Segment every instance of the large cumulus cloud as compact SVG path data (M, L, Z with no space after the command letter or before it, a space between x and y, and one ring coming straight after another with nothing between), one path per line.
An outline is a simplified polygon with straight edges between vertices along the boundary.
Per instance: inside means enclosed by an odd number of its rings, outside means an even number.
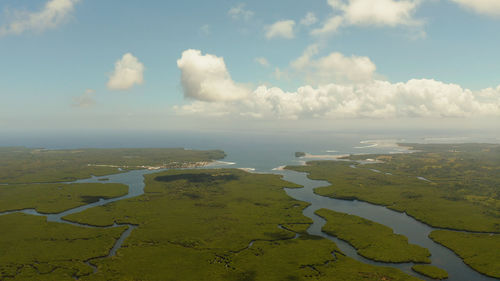
M245 98L250 91L243 86L236 84L231 78L223 58L220 58L210 54L204 55L198 50L189 49L183 52L181 58L177 61L177 65L181 72L181 81L183 88L185 97L191 98L204 101L227 101Z
M394 83L372 79L360 82L336 83L325 83L314 87L309 85L301 87L290 93L276 87L260 86L252 92L247 92L232 81L222 59L211 55L202 56L200 51L189 50L184 53L179 66L182 72L182 79L185 95L195 99L192 103L174 108L180 114L194 114L204 116L230 116L248 118L272 118L291 119L314 118L354 118L445 117L500 116L500 87L476 91L465 89L458 85L427 79L415 79L402 83ZM343 63L359 64L359 61L346 59ZM186 52L190 55L189 64L194 66L186 67Z

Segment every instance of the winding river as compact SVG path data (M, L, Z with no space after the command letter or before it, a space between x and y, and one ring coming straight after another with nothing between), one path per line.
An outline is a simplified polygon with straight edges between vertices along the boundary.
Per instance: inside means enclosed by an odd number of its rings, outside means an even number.
M127 226L127 228L117 240L106 256L93 257L84 262L94 269L94 273L97 272L97 267L92 262L93 260L101 258L106 258L114 256L125 240L137 226L130 224L115 224L111 226L101 227L77 223L64 220L63 217L73 214L81 212L93 207L102 206L113 202L135 197L144 194L144 189L145 185L144 180L144 175L159 172L158 170L154 171L144 170L135 170L129 172L99 177L93 177L72 182L61 183L61 184L80 183L117 183L127 185L129 189L127 194L123 196L109 199L101 199L96 202L78 207L55 214L45 214L37 212L35 209L28 209L12 211L0 212L0 215L5 215L15 213L23 213L31 215L42 216L47 218L47 221L67 224L80 227L95 228L112 228L122 226ZM103 181L104 177L109 180Z
M396 267L405 272L425 280L431 280L410 270L413 263L407 263L397 264L376 262L365 258L357 254L355 249L347 243L341 240L331 236L321 231L326 221L322 218L313 213L316 211L323 208L359 216L382 224L392 228L395 233L404 235L408 238L409 242L427 248L431 253L432 265L440 267L448 271L449 275L449 280L456 281L468 281L497 280L497 279L486 276L470 268L455 254L450 250L432 241L428 236L430 232L436 229L429 226L418 221L404 213L400 213L389 209L385 207L359 201L355 201L341 200L317 195L313 192L314 188L330 185L325 181L310 180L306 174L292 171L283 171L279 173L283 175L285 180L304 186L304 188L298 189L286 189L287 194L293 198L298 200L307 202L311 204L303 211L304 215L311 218L314 222L308 230L309 234L321 236L334 241L346 255L362 262L375 265Z
M332 236L325 234L320 230L326 221L313 213L317 210L323 208L355 215L389 226L397 233L408 237L409 242L427 248L431 253L432 264L447 270L452 281L489 281L498 280L478 273L463 263L461 259L451 251L428 238L429 233L435 229L414 219L406 214L393 211L384 207L371 204L365 202L341 200L319 196L313 192L315 188L329 185L329 182L308 179L307 174L293 171L270 169L264 172L278 174L283 176L284 180L305 186L304 188L296 189L286 189L287 194L293 198L310 204L303 212L305 216L310 217L314 222L307 231L311 234L324 237L335 242L346 255L362 262L375 265L395 267L407 273L418 277L424 280L431 280L410 270L412 263L393 264L371 261L357 254L356 250L347 243ZM42 214L32 209L0 213L2 215L18 212L46 217L48 221L68 224L83 227L96 227L93 226L65 221L63 217L72 214L81 212L87 209L117 201L142 195L144 191L144 175L158 172L160 171L136 170L124 173L86 179L76 181L76 183L103 183L98 179L107 178L107 183L121 183L129 186L129 191L127 195L110 199L102 199L97 202L82 206L56 214ZM125 240L133 231L136 226L127 224L128 227L105 257L97 257L89 259L85 262L94 268L94 273L98 268L92 264L92 260L114 256ZM214 167L240 167L242 165L231 163L221 162ZM121 226L116 224L108 227L116 227Z

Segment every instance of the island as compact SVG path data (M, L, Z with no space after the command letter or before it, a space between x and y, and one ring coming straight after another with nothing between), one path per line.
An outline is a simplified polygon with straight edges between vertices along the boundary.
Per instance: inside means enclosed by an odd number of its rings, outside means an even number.
M376 261L391 263L403 263L407 262L426 263L430 263L430 252L426 249L417 245L409 244L407 237L394 233L392 229L388 227L357 216L337 212L325 209L321 209L314 212L328 222L323 226L322 231L345 241L352 245L361 256Z
M305 157L306 155L306 153L304 152L295 152L295 157L300 158L301 157Z
M444 270L435 266L430 265L426 265L418 264L413 266L412 265L412 270L430 278L438 280L448 279L448 273Z

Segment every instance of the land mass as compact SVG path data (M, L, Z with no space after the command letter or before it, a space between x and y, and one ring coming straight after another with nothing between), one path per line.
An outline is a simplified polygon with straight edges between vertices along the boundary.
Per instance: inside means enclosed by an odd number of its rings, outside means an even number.
M0 216L0 280L280 280L420 280L393 268L363 264L346 256L330 240L306 234L312 220L301 214L307 204L288 197L283 188L300 188L274 175L252 174L236 169L182 170L162 172L145 176L145 194L67 216L65 220L99 228L92 228L48 222L43 218L17 213ZM403 212L436 227L485 233L466 233L455 231L432 232L431 238L456 252L474 269L491 276L498 277L498 240L500 236L499 173L500 147L493 145L470 145L430 146L413 145L420 152L394 155L349 156L345 161L313 161L304 166L287 168L310 173L311 178L329 180L333 185L316 189L316 193L337 198L363 200ZM200 151L177 149L37 150L22 148L0 148L0 183L9 183L0 187L0 211L33 208L42 213L56 213L105 198L112 198L126 194L126 186L106 183L79 184L59 182L123 172L136 169L185 168L201 166L225 156L222 151ZM350 242L364 257L387 262L430 262L427 249L409 244L405 237L393 233L391 229L358 217L320 209L317 213L327 219L324 231ZM133 231L113 257L108 257L111 248L126 229L127 225L134 225ZM418 264L413 270L428 276L442 278L443 272L436 268Z
M435 266L429 265L421 265L420 264L412 266L412 270L430 278L440 280L447 279L448 277L448 273L444 270Z
M436 242L452 250L463 259L466 264L478 271L486 275L497 278L500 278L500 235L480 233L469 233L441 230L431 232L429 237Z
M211 162L225 157L225 152L218 150L201 151L197 150L187 150L180 148L154 148L132 149L87 149L65 150L32 149L23 147L5 147L0 149L0 184L23 183L42 183L65 182L96 176L101 176L119 173L129 170L142 169L183 168L189 168L203 166Z
M430 263L430 253L427 249L413 244L409 244L407 239L404 235L395 234L391 228L357 216L337 212L325 209L321 209L314 212L328 222L323 226L322 231L345 241L352 245L361 256L376 261L394 263L416 262L417 263Z
M483 232L492 237L487 244L497 240L500 232L500 144L469 144L435 145L409 144L414 149L414 153L378 155L355 155L342 160L352 161L309 161L306 166L291 166L285 168L308 173L311 179L329 181L332 185L315 189L315 193L324 196L348 200L359 200L388 207L399 212L403 212L433 227L454 230L477 232ZM470 266L482 273L497 277L497 270L500 266L500 260L497 256L498 247L480 247L484 239L470 239L466 246L444 240L440 242L459 254L467 248L467 253L460 256L464 258L473 256L483 264L479 267L477 262L467 262ZM363 160L373 159L369 162ZM484 257L495 257L490 259Z
M301 213L308 204L289 198L283 189L301 187L282 180L277 175L253 174L235 169L219 169L215 170L175 170L145 176L145 194L139 197L116 202L102 207L93 208L64 218L71 221L104 226L115 222L139 224L114 258L95 260L99 272L88 277L82 276L81 280L121 280L125 279L158 280L350 280L419 280L394 268L373 266L361 263L343 255L333 242L323 238L307 235L306 230L312 221Z
M304 152L295 152L295 157L299 158L302 157L306 156L306 153Z
M87 228L52 222L47 222L46 218L24 214L17 213L0 216L0 280L74 280L74 277L89 275L93 273L93 269L85 263L89 259L106 256L113 245L127 226L104 229Z
M58 213L84 205L96 202L100 199L108 199L125 195L128 193L128 186L120 184L106 183L108 184L96 183L80 183L76 184L24 184L0 186L0 212L27 209L35 209L38 213L51 214Z

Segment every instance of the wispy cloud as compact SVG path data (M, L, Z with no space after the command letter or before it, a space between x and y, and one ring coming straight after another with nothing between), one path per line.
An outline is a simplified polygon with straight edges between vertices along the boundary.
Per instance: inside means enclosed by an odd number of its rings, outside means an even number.
M210 25L206 24L204 24L204 25L200 27L200 30L203 35L208 35L212 32L211 31Z
M472 0L474 1L468 0L450 0L460 5L465 8L475 11L477 13L490 16L500 16L500 1L496 0Z
M300 24L302 25L309 26L315 24L318 20L314 13L312 12L308 12L305 16L305 17L301 19Z
M328 84L333 82L338 83L349 83L354 82L359 83L373 79L376 69L376 65L367 57L355 56L345 56L341 53L337 52L333 52L324 57L314 58L319 52L319 46L315 44L309 46L300 57L293 61L291 65L300 75L304 77L307 82L314 85Z
M96 103L94 96L95 90L91 89L87 89L83 94L77 97L73 98L73 106L81 108L87 108L95 105Z
M256 62L260 65L265 67L269 67L270 65L269 61L266 58L262 57L257 57L256 59L255 57L255 62Z
M245 3L241 3L236 6L232 7L228 12L228 15L232 18L236 20L242 19L245 20L249 20L254 16L254 12L250 10L246 9L246 5Z
M52 0L47 2L41 10L36 12L18 11L17 10L8 12L6 16L9 19L6 24L0 27L0 36L15 35L30 31L41 32L58 27L60 25L68 21L74 9L75 4L81 0Z
M271 25L266 27L266 35L265 33L266 38L270 39L275 38L280 38L291 39L295 37L295 33L294 28L296 23L292 20L283 20L281 21L275 22L275 23Z
M323 23L322 27L312 30L310 34L317 35L325 35L333 33L343 26L350 26L354 25L361 26L383 26L394 27L399 26L420 27L423 25L423 21L414 18L414 13L422 0L403 0L399 1L393 0L328 0L328 3L335 13Z

